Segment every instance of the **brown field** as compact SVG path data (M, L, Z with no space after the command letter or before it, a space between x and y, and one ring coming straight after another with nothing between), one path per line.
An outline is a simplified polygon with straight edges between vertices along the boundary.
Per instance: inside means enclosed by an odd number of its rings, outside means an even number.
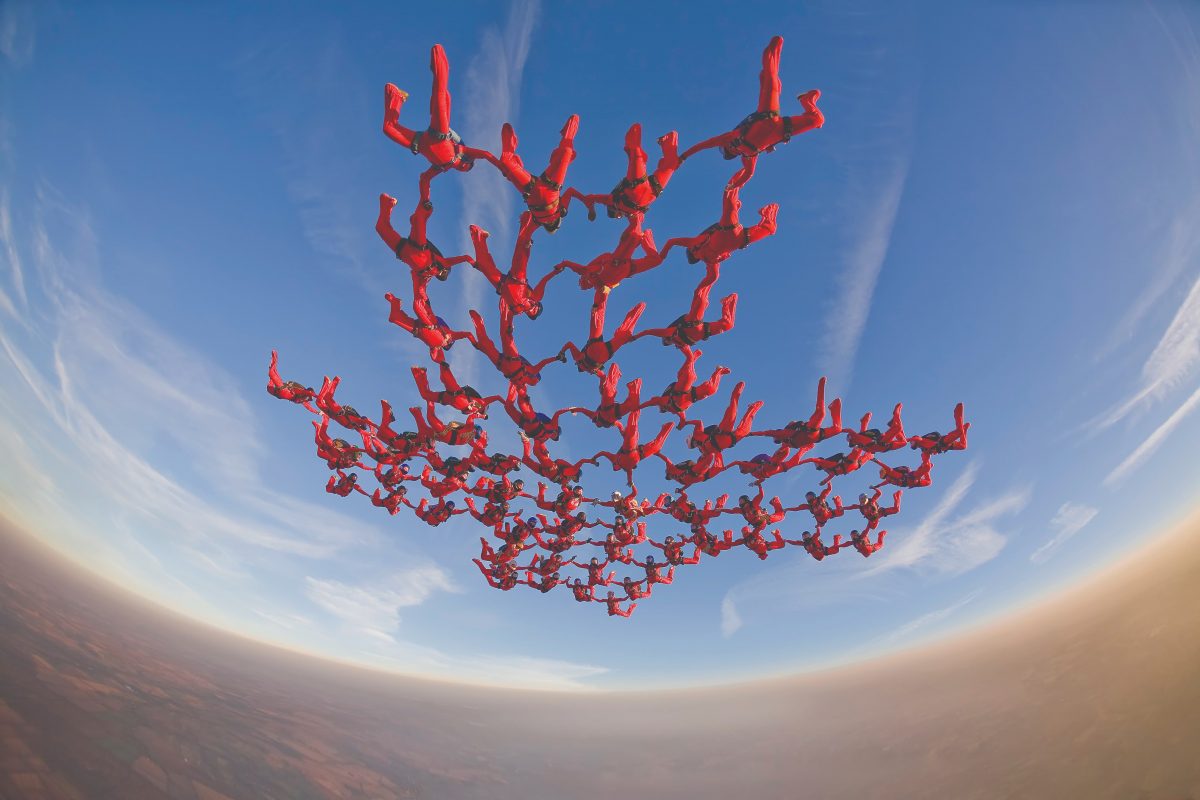
M240 799L345 798L518 798L556 800L626 797L660 800L679 798L1128 798L1169 800L1200 799L1200 521L1073 592L961 638L847 669L729 687L641 695L634 693L553 694L495 690L418 680L338 665L241 639L163 611L78 570L8 526L0 529L0 798Z

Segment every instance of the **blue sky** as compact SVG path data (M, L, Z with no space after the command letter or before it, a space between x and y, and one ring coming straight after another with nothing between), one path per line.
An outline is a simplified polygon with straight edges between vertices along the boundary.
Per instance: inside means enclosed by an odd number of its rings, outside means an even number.
M1196 508L1200 345L1200 62L1194 6L1171 3L894 9L894 4L661 4L619 13L611 5L459 4L452 19L420 18L383 3L340 8L208 5L203 14L146 5L6 3L0 11L0 393L0 494L4 510L75 559L151 599L245 635L358 663L458 679L550 688L665 686L747 678L852 661L970 626L1078 580L1140 546ZM603 192L623 173L623 130L640 120L653 158L655 136L676 128L684 146L732 125L755 103L760 52L772 34L784 35L783 100L819 87L828 124L764 158L743 196L747 220L766 202L780 203L780 232L729 261L715 296L739 292L738 328L704 346L703 372L728 363L771 423L806 415L817 378L827 374L850 419L903 402L910 430L946 429L954 402L967 403L972 449L939 459L933 488L909 493L885 549L867 561L850 552L820 564L787 550L764 562L737 552L682 573L626 622L558 597L488 590L469 560L479 548L474 524L428 527L325 492L306 414L263 392L268 352L279 349L285 375L311 384L340 373L339 399L363 410L414 402L408 367L422 354L387 322L383 294L408 282L372 229L381 190L412 203L419 163L379 132L383 83L393 81L413 95L405 118L419 119L429 97L428 47L439 41L450 55L455 127L472 143L496 149L501 122L514 122L528 163L542 162L569 113L583 117L570 183ZM468 221L490 229L495 254L511 247L518 197L485 169L437 180L431 238L449 252L465 249ZM711 152L688 162L646 220L661 242L715 221L730 166ZM679 262L626 283L613 296L615 314L646 298L648 322L669 322L691 293ZM534 267L609 250L620 226L576 211L556 236L537 239ZM526 339L550 349L581 332L587 300L564 281ZM493 308L487 286L456 274L433 299L460 328L467 305ZM676 366L652 341L631 347L621 366L657 387ZM538 400L560 407L592 390L566 367L539 386ZM567 449L581 454L612 442L572 425ZM481 389L500 387L476 363L458 364ZM808 489L809 476L774 483L777 494Z

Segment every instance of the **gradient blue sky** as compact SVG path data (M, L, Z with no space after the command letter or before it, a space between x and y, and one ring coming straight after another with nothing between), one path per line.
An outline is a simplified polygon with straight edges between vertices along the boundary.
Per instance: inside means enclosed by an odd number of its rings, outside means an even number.
M1196 6L1185 4L898 4L614 4L457 3L452 18L421 17L393 4L325 6L206 4L203 10L141 4L8 3L0 7L0 494L6 512L80 562L156 601L257 639L404 672L544 688L643 687L741 679L851 661L970 626L1071 583L1137 547L1196 507L1200 346L1200 56ZM970 451L940 459L934 489L910 493L885 549L867 562L851 552L819 564L787 550L764 562L738 553L684 572L625 622L562 598L487 589L469 560L479 548L474 524L428 527L322 491L327 471L313 455L308 416L263 392L268 352L279 349L285 375L310 383L340 373L340 400L374 411L381 396L403 409L415 398L407 368L420 354L387 320L383 292L406 286L401 269L372 231L379 191L413 205L419 162L380 134L382 84L391 80L413 94L405 118L419 119L428 97L428 47L440 41L451 56L455 127L471 142L496 149L501 122L515 123L527 162L540 163L570 112L583 116L570 182L589 191L607 190L623 170L622 132L637 119L652 139L675 128L685 145L733 125L754 103L760 51L772 34L784 35L783 97L819 86L828 124L766 158L743 196L748 217L765 202L780 202L780 232L729 263L719 289L741 295L737 330L707 344L703 365L732 364L771 422L807 414L817 377L827 374L850 419L903 401L910 430L946 429L954 402L965 401L973 425ZM464 248L469 220L492 230L494 253L509 250L518 198L485 169L436 181L432 238L450 252ZM661 242L714 221L729 165L710 153L687 163L647 220ZM556 237L539 237L533 267L608 250L620 226L576 211ZM673 319L689 294L675 262L614 293L617 312L645 297L649 323ZM551 347L578 334L587 299L563 283L528 339ZM479 281L454 276L434 301L459 328L467 306L494 302ZM570 404L589 384L565 368L538 387L545 403ZM622 360L627 372L661 376L675 365L651 341ZM571 451L594 450L594 434L572 426ZM480 389L499 387L464 360ZM778 483L775 492L804 491L799 479Z

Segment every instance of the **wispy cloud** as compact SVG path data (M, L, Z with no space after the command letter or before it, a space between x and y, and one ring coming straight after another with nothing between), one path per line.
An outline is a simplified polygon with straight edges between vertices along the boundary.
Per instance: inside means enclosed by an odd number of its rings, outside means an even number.
M283 494L263 481L259 465L268 452L259 440L250 409L234 381L222 368L172 337L130 304L107 291L97 280L98 264L88 263L95 239L84 210L57 205L51 193L43 193L37 204L30 239L41 302L21 320L33 333L27 344L0 326L0 351L14 368L13 396L4 423L19 430L39 432L41 460L58 456L47 480L102 499L111 514L150 522L161 540L181 546L180 554L211 571L240 572L232 561L217 561L223 542L309 558L325 557L350 544L383 540L373 529L310 501ZM67 256L56 243L84 242L77 255ZM93 523L105 513L93 508Z
M721 604L721 621L720 625L722 635L727 638L741 628L743 623L732 596L727 594Z
M353 585L334 580L309 577L305 578L306 594L310 600L337 617L354 630L371 634L388 636L400 626L399 610L403 608L421 605L436 591L455 591L456 587L446 573L437 566L429 565L403 571L385 580L371 584Z
M837 276L837 295L826 316L823 334L819 346L819 370L844 392L851 381L853 366L870 311L876 285L888 251L908 172L909 160L906 156L892 164L855 214L863 221L855 232L855 240L846 251L843 268Z
M0 55L13 66L24 66L32 60L35 47L35 28L32 2L25 0L7 0L0 7Z
M514 122L519 115L522 78L540 8L540 0L517 0L511 5L503 30L493 25L483 30L479 51L471 59L466 71L465 103L461 104L463 124L461 132L467 142L475 146L498 151L500 129L505 122ZM497 170L484 163L461 176L463 199L460 243L465 252L473 252L468 230L470 224L476 224L494 234L489 244L499 254L511 248L514 223L517 213L514 190ZM461 289L461 317L465 319L467 309L480 307L485 297L486 282L474 269L458 270ZM463 347L450 352L451 364L467 383L476 382L478 360Z
M1063 504L1058 510L1050 522L1050 526L1054 533L1051 538L1030 555L1030 561L1034 563L1043 563L1051 557L1063 544L1086 526L1098 513L1097 509L1084 505L1067 502Z
M978 462L972 462L964 472L946 491L939 503L914 530L896 529L889 533L888 546L872 558L873 566L859 575L866 577L903 568L953 575L964 573L994 558L1006 544L1007 537L996 528L997 520L1024 510L1030 500L1031 488L1025 487L1011 490L961 515L953 516L976 481Z
M1116 486L1152 455L1179 424L1200 405L1200 388L1198 388L1157 428L1105 478L1103 484L1110 488Z
M906 639L921 628L927 628L948 618L976 599L982 594L982 590L976 590L967 595L949 606L929 612L899 626L881 639L885 643L894 643Z
M10 206L10 197L7 188L0 191L0 255L12 294L0 286L0 307L12 317L18 320L27 306L24 273L21 257L14 240Z
M1098 431L1112 426L1143 404L1160 397L1189 379L1200 361L1200 277L1193 284L1169 325L1143 366L1140 386L1133 396L1094 421L1093 428Z

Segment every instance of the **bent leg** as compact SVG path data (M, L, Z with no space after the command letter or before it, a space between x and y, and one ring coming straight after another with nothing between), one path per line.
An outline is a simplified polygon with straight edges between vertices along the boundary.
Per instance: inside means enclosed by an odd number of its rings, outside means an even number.
M394 207L397 203L396 199L386 194L381 194L379 198L379 213L376 224L376 231L383 241L394 251L400 246L402 238L391 224L391 218Z

